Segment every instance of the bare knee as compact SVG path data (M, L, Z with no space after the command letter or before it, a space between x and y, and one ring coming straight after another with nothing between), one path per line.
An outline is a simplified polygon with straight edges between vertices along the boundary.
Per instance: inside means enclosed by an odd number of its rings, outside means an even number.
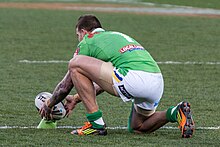
M82 59L82 56L80 55L78 55L76 56L69 61L68 69L71 70L75 69L75 68L79 67L80 63Z
M152 131L151 130L146 128L144 130L143 127L143 123L138 123L140 124L131 124L131 130L132 128L133 132L138 133L151 133Z
M75 75L75 77L78 73L82 73L83 69L82 69L84 62L83 60L84 56L80 55L78 55L76 56L69 61L68 69L71 74L71 75Z
M140 131L140 129L142 126L143 122L143 118L138 114L134 108L133 109L132 116L130 124L131 129L135 132Z
M131 126L130 126L133 131L137 133L151 133L151 128L150 128L147 126L146 128L144 123L146 123L150 116L145 116L141 114L137 113L135 109L133 109L133 113L131 121Z
M133 132L138 133L143 133L140 131L140 127L142 126L132 126L131 124L131 128Z

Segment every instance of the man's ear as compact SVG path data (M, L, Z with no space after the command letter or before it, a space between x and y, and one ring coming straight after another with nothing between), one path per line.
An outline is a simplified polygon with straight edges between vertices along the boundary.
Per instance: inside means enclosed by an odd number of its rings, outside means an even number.
M83 29L82 28L82 33L85 34L89 33L88 32L87 30Z

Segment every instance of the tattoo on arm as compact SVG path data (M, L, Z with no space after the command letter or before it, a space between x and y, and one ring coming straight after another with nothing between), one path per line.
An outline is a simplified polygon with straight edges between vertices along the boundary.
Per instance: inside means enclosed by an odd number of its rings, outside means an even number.
M48 107L52 107L63 100L70 92L74 85L73 85L71 77L68 71L67 73L63 79L56 87L53 93L53 95L51 99L50 98L50 102L48 106Z

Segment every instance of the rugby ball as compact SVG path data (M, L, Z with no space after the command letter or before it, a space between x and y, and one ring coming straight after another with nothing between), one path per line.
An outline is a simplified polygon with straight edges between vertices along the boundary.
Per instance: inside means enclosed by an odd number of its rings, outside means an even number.
M63 102L59 102L61 103L56 104L52 109L51 115L53 120L59 120L65 117L66 115L66 110L65 110ZM35 105L38 111L40 110L44 103L46 103L52 96L52 94L48 92L42 92L38 94L35 99Z

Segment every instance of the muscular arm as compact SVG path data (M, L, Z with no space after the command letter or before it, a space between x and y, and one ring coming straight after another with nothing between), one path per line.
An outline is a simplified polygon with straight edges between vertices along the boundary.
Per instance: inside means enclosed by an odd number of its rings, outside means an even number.
M48 105L49 108L51 108L55 105L63 100L70 92L73 87L73 85L70 74L69 75L69 71L68 71L62 81L58 84L53 92L52 98L50 99L50 103Z

